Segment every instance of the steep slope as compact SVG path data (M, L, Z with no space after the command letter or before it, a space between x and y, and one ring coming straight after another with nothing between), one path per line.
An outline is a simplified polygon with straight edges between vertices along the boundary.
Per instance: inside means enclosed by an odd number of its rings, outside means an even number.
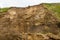
M53 40L53 39L57 40L58 38L60 40L59 38L60 38L58 34L59 34L59 30L60 31L58 26L57 25L58 21L59 22L55 16L54 16L52 12L47 9L42 5L34 5L36 6L33 6L29 7L31 6L24 8L20 8L12 7L6 12L4 14L1 18L0 16L0 39L3 40L51 40L49 39ZM52 38L51 36L52 34ZM57 36L56 37L56 35L57 35ZM57 39L55 39L55 38L56 38Z

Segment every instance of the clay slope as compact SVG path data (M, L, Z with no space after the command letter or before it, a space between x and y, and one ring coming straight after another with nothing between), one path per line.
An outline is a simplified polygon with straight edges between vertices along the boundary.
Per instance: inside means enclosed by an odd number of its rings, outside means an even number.
M59 22L55 16L54 16L52 12L48 10L42 5L35 5L37 6L33 6L24 8L20 8L12 7L6 12L5 13L1 18L0 16L0 40L58 40L59 39L60 40L59 32L60 30L58 29L60 29L58 25L57 25Z

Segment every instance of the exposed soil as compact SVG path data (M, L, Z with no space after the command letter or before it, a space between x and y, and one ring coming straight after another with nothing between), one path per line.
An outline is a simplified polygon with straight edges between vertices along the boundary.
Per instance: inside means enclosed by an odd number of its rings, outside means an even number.
M24 8L20 8L12 7L6 12L4 12L4 15L0 16L0 40L60 40L60 23L53 13L53 12L50 11L41 4L42 5L37 5L29 7Z

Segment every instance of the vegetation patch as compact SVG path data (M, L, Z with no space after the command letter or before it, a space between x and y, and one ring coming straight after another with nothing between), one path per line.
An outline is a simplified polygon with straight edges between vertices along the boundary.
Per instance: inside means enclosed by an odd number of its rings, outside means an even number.
M0 8L0 12L5 12L10 8Z
M58 3L47 3L43 4L47 9L55 13L56 17L60 20L60 4Z

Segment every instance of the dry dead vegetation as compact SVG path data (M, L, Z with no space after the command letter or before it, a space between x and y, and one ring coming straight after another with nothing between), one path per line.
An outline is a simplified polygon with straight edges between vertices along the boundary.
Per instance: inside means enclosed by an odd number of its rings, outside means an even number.
M52 12L48 10L42 5L35 5L37 6L33 6L24 8L18 8L14 7L10 8L7 12L4 12L4 15L0 17L0 40L60 40L60 30L59 26L60 28L59 24L58 26L59 22L55 16L54 16Z

